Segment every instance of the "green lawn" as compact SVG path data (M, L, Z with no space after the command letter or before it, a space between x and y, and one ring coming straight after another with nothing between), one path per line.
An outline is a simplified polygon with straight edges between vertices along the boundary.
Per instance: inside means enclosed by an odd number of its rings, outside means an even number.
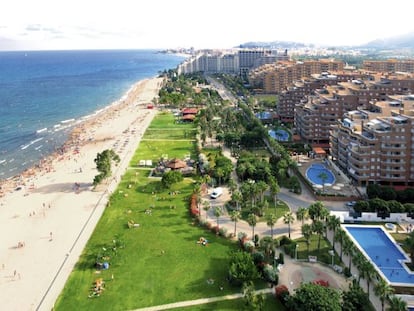
M218 237L194 224L188 213L188 200L193 188L192 181L188 179L168 190L162 190L159 179L148 179L149 170L131 168L125 173L119 186L112 196L105 211L57 302L55 310L125 310L180 301L216 296L237 292L239 288L230 288L225 279L227 274L228 252L237 247L235 243ZM193 144L188 142L158 142L151 142L152 148L156 148L160 154L181 157L194 151ZM144 143L139 147L130 164L135 166L138 159L153 159L154 150ZM97 298L88 298L94 281L101 277L106 283L103 293ZM95 270L96 259L110 263L109 270ZM162 115L154 120L156 126L162 127L162 122L170 122L171 118ZM196 243L202 235L209 241L208 246L202 246ZM135 228L128 228L128 220L140 225ZM215 287L208 284L207 279L215 279ZM220 284L225 288L222 292L219 288ZM177 128L183 126L176 123ZM169 195L174 191L176 195Z
M318 253L318 246L317 248L318 240L318 235L313 234L310 240L309 253L307 251L307 246L306 241L303 237L294 241L298 244L297 252L297 256L298 260L308 259L309 255L313 256L317 256L317 261L323 262L327 264L331 264L332 258L329 252L332 248L332 245L326 239L322 237L320 243L320 248ZM338 254L335 253L334 263L339 265L341 262L339 258Z

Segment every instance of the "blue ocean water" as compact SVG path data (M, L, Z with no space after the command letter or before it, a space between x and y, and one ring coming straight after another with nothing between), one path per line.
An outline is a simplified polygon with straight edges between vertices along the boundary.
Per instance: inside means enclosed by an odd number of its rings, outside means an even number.
M0 52L0 179L4 179L18 174L27 168L32 166L62 145L66 140L70 131L69 125L85 116L89 115L121 98L129 89L132 85L142 79L154 77L161 71L175 68L184 58L176 55L159 53L153 50L96 50L94 51L54 51Z

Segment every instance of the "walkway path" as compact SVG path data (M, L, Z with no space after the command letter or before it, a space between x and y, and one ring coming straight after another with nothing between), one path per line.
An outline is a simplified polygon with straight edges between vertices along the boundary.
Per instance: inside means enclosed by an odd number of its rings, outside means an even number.
M135 311L151 311L166 310L175 308L184 307L209 303L214 302L226 300L231 300L238 299L243 297L243 293L238 293L234 294L231 294L223 296L207 298L203 298L194 300L185 301L162 305L143 308L132 310ZM264 289L255 291L256 294L267 294L275 292L273 288Z

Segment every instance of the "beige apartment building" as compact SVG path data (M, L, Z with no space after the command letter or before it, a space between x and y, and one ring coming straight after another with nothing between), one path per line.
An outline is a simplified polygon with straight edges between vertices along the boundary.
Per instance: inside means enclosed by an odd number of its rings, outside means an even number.
M401 72L414 73L414 60L404 60L391 59L387 60L367 60L363 61L363 69L368 71L379 72L386 72L390 73Z
M250 71L249 76L249 84L255 89L260 89L263 93L270 94L279 94L294 83L295 81L310 77L314 74L319 74L323 72L343 71L344 65L343 61L338 61L326 59L321 60L307 60L302 62L282 61L276 63L263 65Z
M293 85L287 88L279 94L276 110L280 120L284 122L294 122L295 110L296 105L308 103L308 96L314 94L316 89L321 89L326 86L338 84L340 82L348 81L358 79L366 78L367 74L355 71L348 72L344 71L342 72L325 72L318 74L314 74L310 77L299 80L293 82Z
M389 96L397 94L401 95L406 93L406 90L414 88L414 77L410 75L404 74L402 75L368 75L363 79L356 79L343 82L316 90L313 95L307 96L307 100L295 105L295 118L294 116L296 130L303 140L312 144L327 144L330 139L330 128L335 125L337 120L342 118L343 114L361 107L368 107L372 100L382 101L386 100Z
M330 150L332 159L357 185L364 186L373 183L394 186L414 186L414 95L389 96L386 101L371 101L366 107L347 112L331 130L330 139Z

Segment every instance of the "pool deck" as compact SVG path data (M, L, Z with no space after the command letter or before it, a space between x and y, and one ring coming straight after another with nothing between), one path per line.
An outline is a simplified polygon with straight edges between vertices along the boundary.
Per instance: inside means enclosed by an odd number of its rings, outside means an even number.
M335 182L330 186L325 186L323 190L326 194L331 195L335 195L339 194L344 197L344 201L349 199L346 197L358 197L360 196L358 192L354 186L350 182L346 176L328 160L317 158L313 159L303 155L295 156L291 158L298 163L298 169L304 178L306 178L306 172L309 167L313 164L323 164L334 174L335 178Z

